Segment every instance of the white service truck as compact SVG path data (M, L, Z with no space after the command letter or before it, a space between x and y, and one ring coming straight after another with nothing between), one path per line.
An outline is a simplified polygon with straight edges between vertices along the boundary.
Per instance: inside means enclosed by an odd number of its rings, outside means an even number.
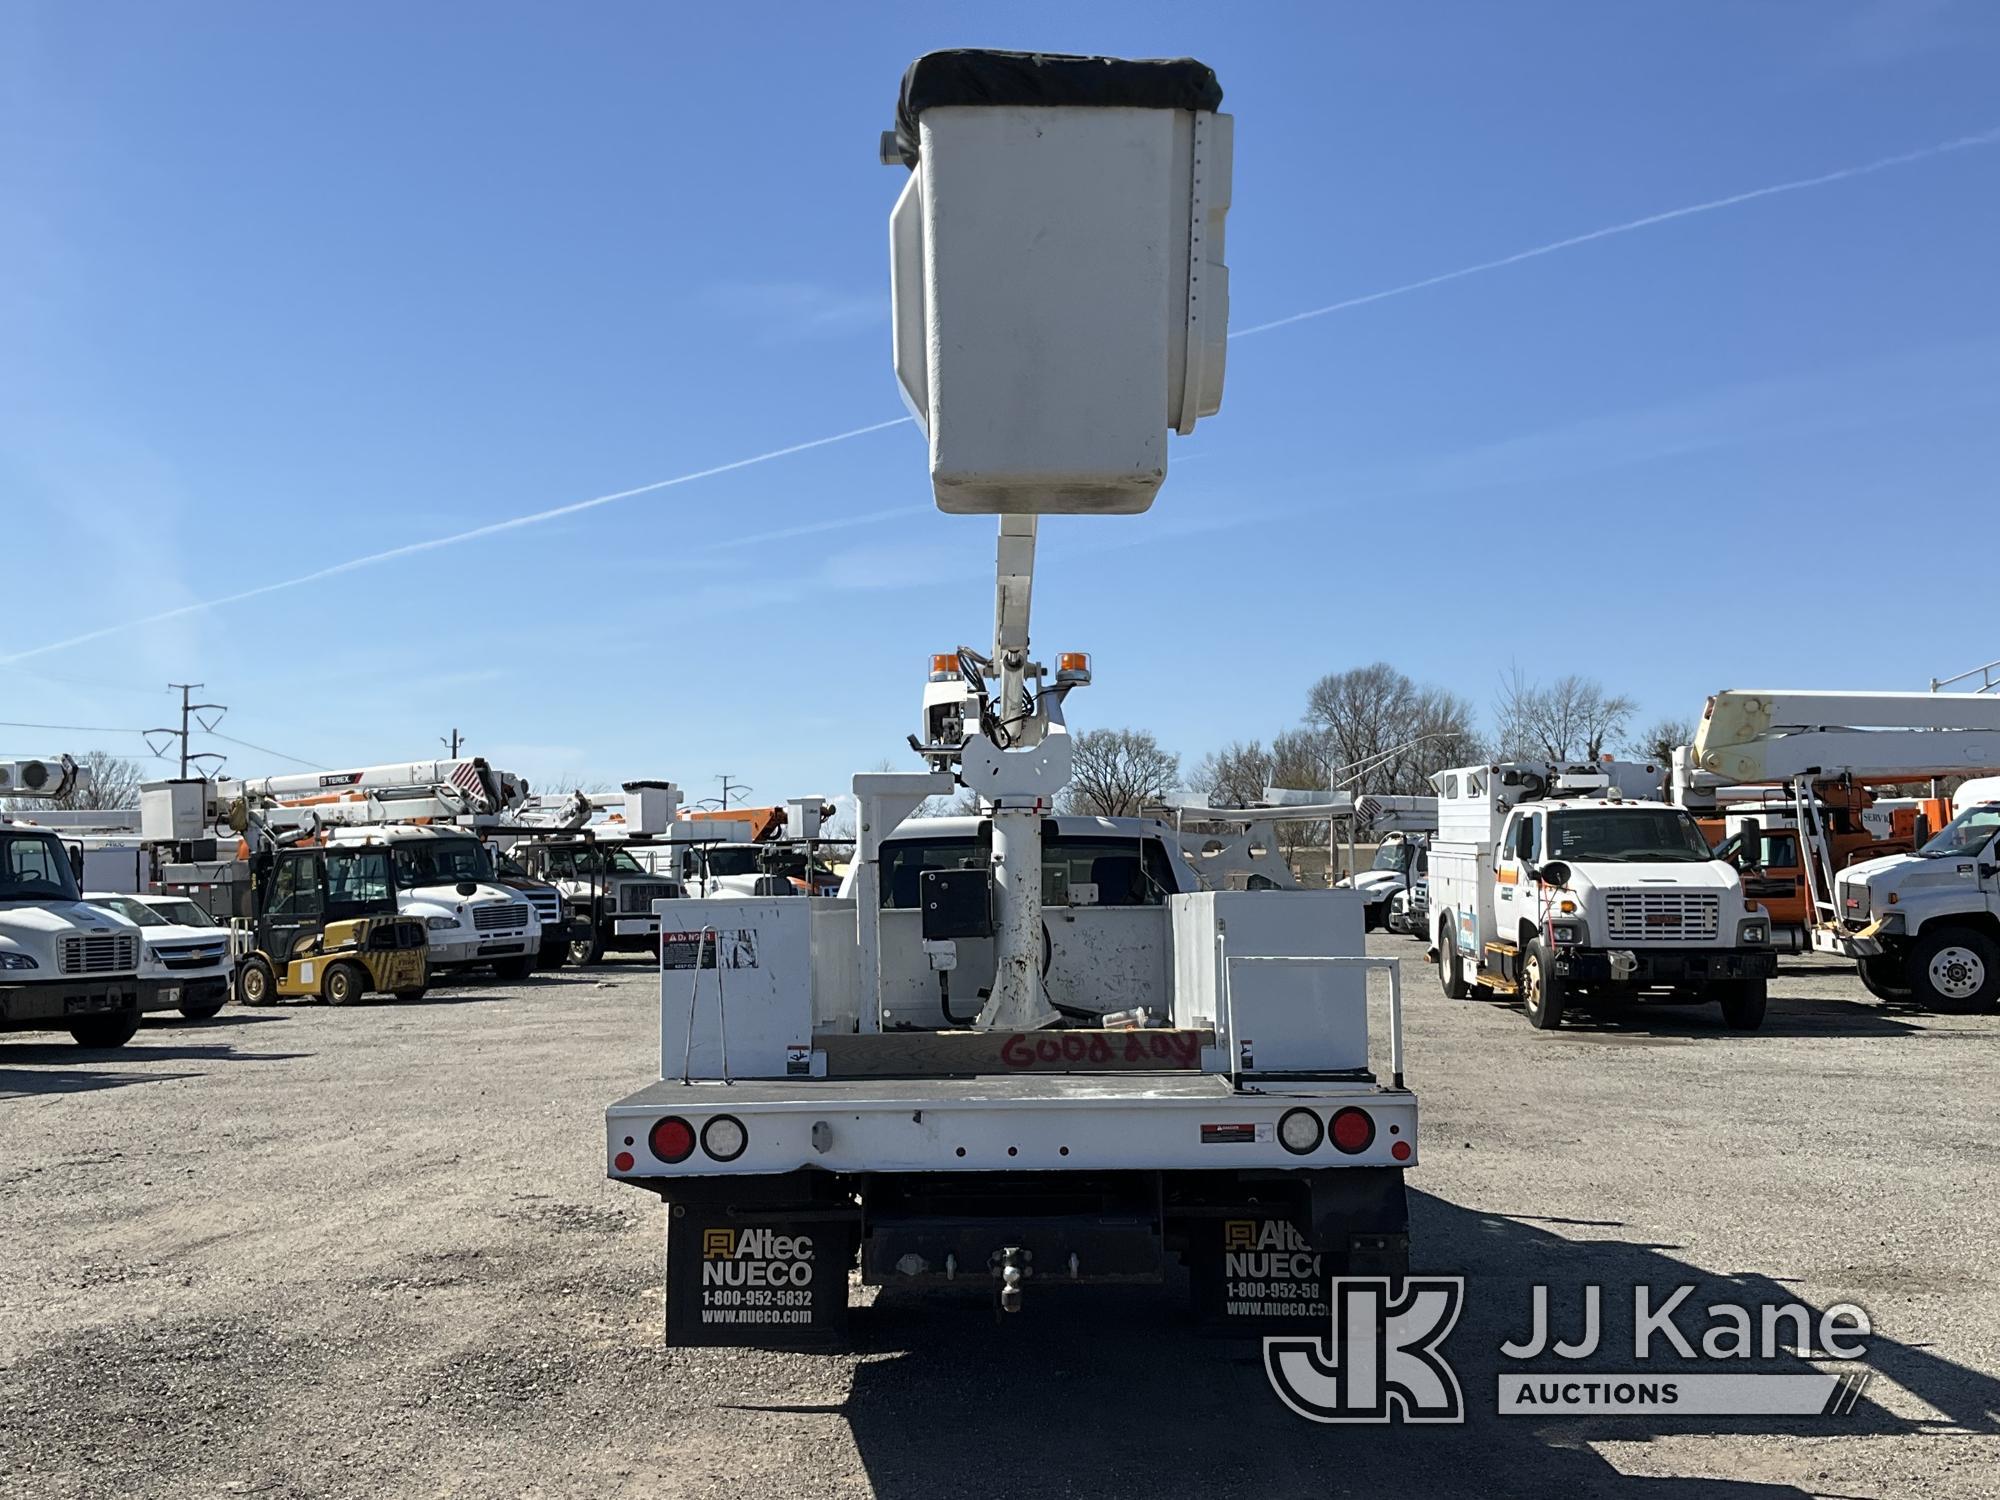
M78 1045L91 1048L120 1048L137 1032L141 1017L140 933L130 921L83 900L69 849L55 831L0 811L0 1032L66 1030ZM87 783L88 772L67 756L0 761L0 798L55 799Z
M1572 765L1506 763L1450 769L1432 777L1439 794L1439 831L1429 850L1429 917L1442 989L1448 997L1517 995L1533 1026L1557 1028L1572 1006L1605 1008L1641 999L1720 1003L1727 1026L1744 1031L1761 1026L1775 960L1768 916L1745 900L1737 870L1716 857L1688 811L1658 800L1659 773L1656 767L1607 762Z
M1791 825L1801 841L1814 950L1855 959L1866 988L1883 1000L1915 1001L1944 1010L1989 1009L2000 995L2000 785L1983 775L2000 768L2000 697L1991 694L1768 689L1718 691L1708 701L1687 761L1688 774L1724 786L1768 783L1790 788ZM1954 797L1954 820L1912 854L1890 855L1837 868L1817 788L1835 777L1868 787L1970 776Z
M933 489L942 510L999 515L991 648L948 653L947 679L927 689L917 771L856 775L857 847L846 895L663 900L661 923L697 940L662 966L659 1079L606 1109L605 1170L667 1202L666 1335L670 1343L800 1344L838 1336L847 1319L849 1275L892 1287L986 1289L1004 1312L1083 1286L1161 1281L1180 1260L1201 1309L1227 1324L1326 1323L1333 1273L1397 1274L1408 1260L1403 1172L1417 1161L1417 1100L1404 1084L1395 961L1364 956L1361 897L1352 891L1190 890L1165 829L1051 816L1072 769L1063 699L1091 679L1087 657L1064 654L1051 674L1028 652L1036 525L1040 513L1143 511L1165 475L1167 426L1186 431L1219 405L1227 303L1221 232L1229 191L1230 128L1212 72L1200 64L955 51L921 58L909 71L888 156L912 169L891 221L898 376L930 444ZM917 806L964 787L980 797L979 818L906 825ZM1369 969L1389 972L1389 1045L1370 1048Z
M429 968L432 975L485 967L505 982L519 982L535 971L542 940L540 920L526 894L497 883L491 853L472 832L447 826L390 824L334 827L327 835L328 847L387 846L401 914L423 920L427 934Z

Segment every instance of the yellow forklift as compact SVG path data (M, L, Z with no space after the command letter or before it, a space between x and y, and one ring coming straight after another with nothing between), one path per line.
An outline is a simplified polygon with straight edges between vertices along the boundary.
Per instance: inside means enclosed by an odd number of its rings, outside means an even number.
M237 968L237 998L247 1006L266 1006L281 998L318 997L333 1005L350 1004L370 994L386 993L406 1002L423 997L428 984L427 933L420 919L400 916L387 847L276 847L268 843L256 856L252 877L250 943Z

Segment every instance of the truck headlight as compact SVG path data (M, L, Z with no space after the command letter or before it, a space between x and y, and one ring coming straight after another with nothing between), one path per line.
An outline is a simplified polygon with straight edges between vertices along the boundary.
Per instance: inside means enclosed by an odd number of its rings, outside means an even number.
M1744 919L1739 925L1739 945L1762 945L1768 943L1770 938L1770 930L1768 920L1762 917Z
M35 969L39 967L37 960L29 954L14 952L0 952L0 971L18 971Z
M1582 944L1585 940L1585 925L1579 921L1557 921L1551 925L1554 940L1558 945L1573 946Z
M438 916L426 917L426 927L432 931L440 931L454 929L458 924L457 920L450 916Z

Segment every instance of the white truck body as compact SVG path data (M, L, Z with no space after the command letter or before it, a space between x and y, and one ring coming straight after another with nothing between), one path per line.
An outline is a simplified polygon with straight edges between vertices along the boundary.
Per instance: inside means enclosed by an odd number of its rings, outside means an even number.
M1763 985L1775 967L1768 920L1745 902L1736 870L1714 858L1688 812L1665 802L1627 797L1622 787L1656 788L1655 768L1604 763L1568 767L1507 763L1451 769L1432 778L1440 791L1439 831L1429 852L1429 921L1446 993L1518 993L1536 1026L1559 1025L1566 995L1582 992L1609 1000L1661 994L1681 1001L1721 1000L1733 1026L1761 1022Z
M1834 902L1841 915L1833 928L1815 934L1822 947L1856 957L1870 990L1885 999L1917 999L1943 1010L1988 1010L2000 1001L2000 801L1970 802L1956 797L1957 817L1917 852L1856 863L1834 875Z

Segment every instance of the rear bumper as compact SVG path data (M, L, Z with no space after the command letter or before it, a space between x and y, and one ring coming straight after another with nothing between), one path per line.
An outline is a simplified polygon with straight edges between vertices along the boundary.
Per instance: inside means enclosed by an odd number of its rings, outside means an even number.
M1559 976L1581 983L1623 982L1642 988L1695 986L1720 981L1768 978L1776 972L1776 954L1768 949L1574 949L1558 949L1554 962ZM1629 971L1621 975L1626 954L1633 960Z
M140 1012L143 984L135 975L85 979L77 978L30 984L0 985L0 1031L61 1029L78 1019Z

